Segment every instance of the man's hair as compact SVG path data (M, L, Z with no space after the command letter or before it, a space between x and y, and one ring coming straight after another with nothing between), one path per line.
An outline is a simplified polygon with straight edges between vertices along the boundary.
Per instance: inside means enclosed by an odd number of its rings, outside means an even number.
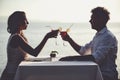
M108 12L108 10L103 7L97 7L91 10L91 11L96 18L102 18L105 22L106 24L107 22L110 18L109 16L110 12Z

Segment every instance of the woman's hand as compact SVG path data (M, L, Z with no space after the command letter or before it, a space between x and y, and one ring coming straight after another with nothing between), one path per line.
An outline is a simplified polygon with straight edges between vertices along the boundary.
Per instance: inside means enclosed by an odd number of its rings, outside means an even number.
M57 37L59 30L53 30L45 35L47 36L45 37L50 38L57 38Z

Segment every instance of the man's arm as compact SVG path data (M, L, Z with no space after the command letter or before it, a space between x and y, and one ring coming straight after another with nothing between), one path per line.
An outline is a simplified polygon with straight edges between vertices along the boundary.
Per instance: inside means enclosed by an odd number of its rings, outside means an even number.
M72 47L76 52L80 52L79 51L81 48L80 44L79 46L75 41L73 41L67 33L67 31L64 36L62 33L60 34L63 40L68 41Z
M79 52L81 48L81 46L79 45L70 38L69 39L68 41L73 48L73 49L79 53Z

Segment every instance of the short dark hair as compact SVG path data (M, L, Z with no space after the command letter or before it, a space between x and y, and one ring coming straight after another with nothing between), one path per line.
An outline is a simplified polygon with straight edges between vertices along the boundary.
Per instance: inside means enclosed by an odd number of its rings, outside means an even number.
M20 26L25 22L23 21L27 19L26 18L25 12L21 11L15 11L14 13L9 16L8 20L8 24L7 31L12 34L17 32L19 28L19 26Z
M110 18L109 14L111 13L106 9L103 7L97 7L91 10L91 11L96 18L102 18L105 22L106 24L107 22Z

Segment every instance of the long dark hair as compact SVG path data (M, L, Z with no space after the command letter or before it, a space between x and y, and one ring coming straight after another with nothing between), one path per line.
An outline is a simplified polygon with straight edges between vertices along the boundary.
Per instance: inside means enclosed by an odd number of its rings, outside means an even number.
M12 34L16 33L18 30L20 25L21 26L23 23L24 25L24 20L26 20L26 17L25 12L21 11L15 11L14 13L9 16L8 20L8 24L7 31Z

